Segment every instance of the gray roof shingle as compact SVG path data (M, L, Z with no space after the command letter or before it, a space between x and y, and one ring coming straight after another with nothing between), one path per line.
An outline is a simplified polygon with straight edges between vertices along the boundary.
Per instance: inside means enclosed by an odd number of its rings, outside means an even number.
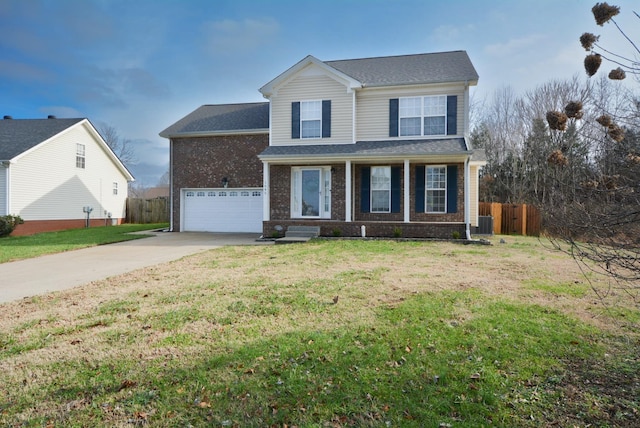
M465 50L446 52L395 56L379 57L331 61L325 61L324 63L357 80L367 87L454 82L477 82L478 75Z
M269 102L262 102L260 103L225 104L213 105L204 105L200 107L164 130L159 135L166 138L170 138L174 136L229 132L254 131L268 131L269 127Z
M65 119L53 119L4 119L0 120L0 161L8 161L12 159L79 122L84 120L83 118Z
M370 157L413 156L447 155L468 153L464 138L448 138L442 139L400 140L368 141L361 141L354 144L312 145L282 146L268 146L259 156L260 158L297 157L303 158L308 157L348 157L353 159Z

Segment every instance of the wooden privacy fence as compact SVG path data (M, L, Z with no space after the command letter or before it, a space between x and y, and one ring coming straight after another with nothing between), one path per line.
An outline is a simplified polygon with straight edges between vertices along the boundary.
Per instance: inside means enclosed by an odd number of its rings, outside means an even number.
M493 216L493 233L506 235L515 234L533 236L539 236L541 229L541 217L539 209L535 206L523 204L510 204L479 202L479 216Z
M169 197L159 197L151 199L133 198L128 198L126 206L126 222L129 223L141 224L156 223L164 223L169 222Z

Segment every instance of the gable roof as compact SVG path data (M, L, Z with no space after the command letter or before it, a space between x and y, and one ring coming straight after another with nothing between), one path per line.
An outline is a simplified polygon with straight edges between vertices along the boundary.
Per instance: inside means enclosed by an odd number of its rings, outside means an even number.
M14 158L63 131L68 128L83 120L83 118L76 118L72 119L6 119L0 120L0 161L8 161Z
M212 135L259 133L269 133L269 103L264 101L259 103L224 104L212 105L203 105L164 130L159 135L166 138L178 137Z
M364 87L372 87L455 82L467 82L472 85L477 84L478 75L466 52L461 50L448 52L393 56L331 61L324 62L328 65L360 81Z
M80 118L60 119L52 117L47 119L6 119L0 120L0 161L12 161L64 131L72 127L84 125L86 130L90 133L103 148L110 159L129 181L136 180L131 173L109 146L87 118Z
M269 97L277 86L308 65L313 63L347 82L350 88L367 87L376 87L459 82L466 82L471 85L476 85L479 77L466 52L460 50L447 52L406 55L327 61L321 61L310 55L305 58L263 86L260 91L265 97Z

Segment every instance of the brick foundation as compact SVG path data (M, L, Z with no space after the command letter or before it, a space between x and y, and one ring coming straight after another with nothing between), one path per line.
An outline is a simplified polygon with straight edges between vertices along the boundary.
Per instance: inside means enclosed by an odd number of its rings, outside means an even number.
M366 237L405 238L434 238L441 239L464 238L466 235L464 223L424 223L384 222L355 222L311 220L271 220L263 223L263 236L267 238L284 236L288 226L321 226L320 236L331 237L361 237L361 226L365 225Z
M23 236L46 232L60 231L63 230L84 228L86 224L86 219L70 219L66 220L39 220L25 221L24 224L17 225L11 235L12 236ZM124 219L118 218L111 219L90 219L90 227L96 227L117 224L122 224Z

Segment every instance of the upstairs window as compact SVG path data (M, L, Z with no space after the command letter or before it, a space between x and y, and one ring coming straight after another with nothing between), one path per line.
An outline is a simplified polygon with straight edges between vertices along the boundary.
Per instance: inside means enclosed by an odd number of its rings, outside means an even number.
M322 120L322 101L307 101L300 103L301 131L301 138L321 138Z
M76 167L84 169L85 167L85 145L83 144L78 143L76 146Z
M423 97L400 98L399 101L400 136L417 136L446 135L447 104L447 96L429 96Z
M389 137L434 136L457 135L457 96L437 95L439 96L428 96L397 98L389 99Z
M117 182L113 182L113 195L118 195L118 184Z
M315 101L300 101L292 102L291 119L291 139L306 139L331 138L331 100L317 100Z

